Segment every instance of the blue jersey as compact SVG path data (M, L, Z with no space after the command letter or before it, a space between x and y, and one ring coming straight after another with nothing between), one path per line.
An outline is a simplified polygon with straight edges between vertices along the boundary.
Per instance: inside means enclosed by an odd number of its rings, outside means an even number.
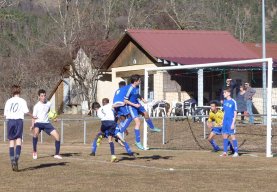
M228 99L224 100L223 105L224 115L223 122L229 121L233 121L234 116L234 112L237 111L237 105L235 100L234 99L226 100Z
M126 94L127 90L127 86L124 86L116 90L113 100L113 104L119 106L123 106L124 104L124 99L126 98L124 98Z
M128 85L127 86L127 92L125 96L125 99L130 101L131 102L135 104L138 104L139 103L138 99L140 98L139 89L138 87L134 87L130 84Z

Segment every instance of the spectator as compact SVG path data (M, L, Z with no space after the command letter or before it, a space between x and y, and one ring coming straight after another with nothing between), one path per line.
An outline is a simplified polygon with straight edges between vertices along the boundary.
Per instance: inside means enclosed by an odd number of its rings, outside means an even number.
M245 85L246 89L245 97L247 109L248 115L249 113L249 122L250 124L254 124L254 118L252 110L253 103L252 100L253 97L256 92L256 90L252 88L248 82L247 82L243 85Z
M244 112L248 111L247 110L245 96L246 91L246 87L242 85L240 86L240 90L236 97L237 107L238 110L236 111L239 113L241 113L241 121L243 124L244 120Z

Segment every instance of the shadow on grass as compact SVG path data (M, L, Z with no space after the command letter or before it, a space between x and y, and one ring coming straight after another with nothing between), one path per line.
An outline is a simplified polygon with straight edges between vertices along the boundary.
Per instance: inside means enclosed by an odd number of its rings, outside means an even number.
M131 161L133 160L140 159L148 161L154 160L158 160L162 159L167 160L172 159L173 156L162 156L158 155L146 156L137 156L140 154L135 154L135 157L130 156L124 157L123 156L120 160L119 158L119 161L129 160L127 161L131 160ZM128 155L127 153L126 155Z
M79 156L82 154L80 153L63 153L59 155L63 156L61 157L66 157Z
M52 167L59 166L64 166L70 162L60 162L58 163L48 163L42 164L32 167L21 169L20 172L29 171L40 169Z

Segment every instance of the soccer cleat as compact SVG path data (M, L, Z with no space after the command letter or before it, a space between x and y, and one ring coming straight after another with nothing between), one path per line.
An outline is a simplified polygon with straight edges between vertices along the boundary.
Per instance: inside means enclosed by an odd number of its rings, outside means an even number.
M38 152L33 152L33 159L36 160L38 158L37 153Z
M97 142L97 146L99 146L101 143L101 141L103 137L101 134L98 138L96 144Z
M12 161L11 164L12 166L12 170L16 172L18 172L18 163L16 161Z
M112 155L111 158L111 162L118 162L118 160L116 156L114 155Z
M54 158L57 159L61 159L63 158L59 155L54 155Z
M95 152L91 152L90 155L91 156L95 156Z
M227 157L229 155L225 152L224 152L219 156L222 157Z
M159 128L155 127L152 129L150 127L150 131L153 132L160 132L161 130Z
M144 150L144 148L140 142L135 142L135 146L136 145L138 149L143 150Z
M232 156L233 157L239 157L239 155L236 151Z

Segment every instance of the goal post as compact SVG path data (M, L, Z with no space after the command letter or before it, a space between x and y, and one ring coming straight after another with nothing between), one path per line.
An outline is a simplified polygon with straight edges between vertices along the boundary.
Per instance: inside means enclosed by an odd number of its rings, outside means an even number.
M263 63L267 63L267 85L266 89L267 93L267 98L269 99L264 98L262 99L266 99L266 108L267 114L262 114L266 116L266 157L272 157L272 119L272 99L273 67L273 58L267 58L265 59L259 59L243 60L223 62L210 63L200 64L187 65L171 66L151 68L145 68L144 75L145 73L144 80L144 96L147 100L149 93L149 74L154 73L160 71L173 71L195 69L201 70L202 72L198 72L198 101L202 102L204 97L204 91L199 89L203 89L203 84L200 83L203 81L203 76L199 82L199 75L203 75L203 70L210 68L229 67L235 67L233 68L241 67L245 67L250 64L258 64L259 66ZM143 141L143 145L145 149L147 149L148 143L147 125L145 121L144 122ZM162 81L158 83L163 83ZM204 103L199 103L202 105Z

